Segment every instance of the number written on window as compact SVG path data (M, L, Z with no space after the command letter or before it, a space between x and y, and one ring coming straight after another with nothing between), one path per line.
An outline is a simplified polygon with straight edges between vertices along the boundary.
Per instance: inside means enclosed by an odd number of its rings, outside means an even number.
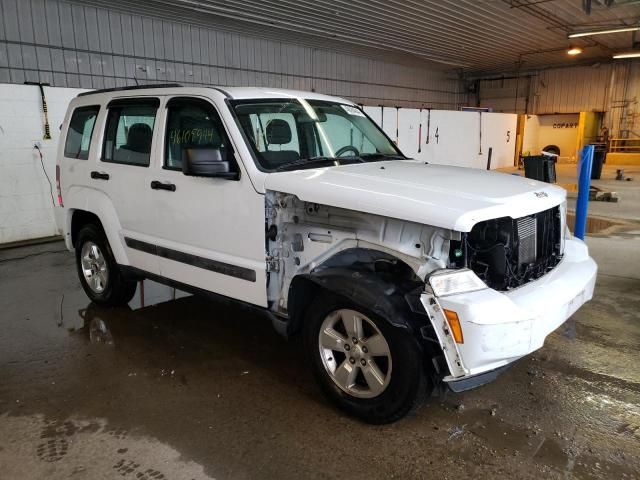
M191 155L197 155L197 151L214 150L219 150L219 158L226 161L229 151L229 143L219 117L214 108L204 101L194 99L176 98L170 101L168 105L168 115L166 135L165 168L181 170L184 159Z

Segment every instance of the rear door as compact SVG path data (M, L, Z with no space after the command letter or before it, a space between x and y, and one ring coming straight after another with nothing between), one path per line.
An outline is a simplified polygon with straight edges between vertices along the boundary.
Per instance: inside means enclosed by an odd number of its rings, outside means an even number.
M152 228L157 244L161 275L186 284L266 307L265 228L264 197L255 191L227 133L227 128L211 100L199 97L169 96L160 117L163 124L162 145L158 151L162 167L153 178L157 188L150 190L156 210L156 220ZM182 173L182 159L200 149L218 149L238 173L238 179L187 176Z
M58 188L58 206L53 209L58 230L64 235L67 248L73 248L71 234L71 220L63 206L72 207L74 199L70 192L76 193L83 190L88 181L90 172L96 157L95 153L96 145L92 147L93 135L100 113L100 105L95 104L77 106L67 112L63 126L63 130L66 134L65 138L60 140L58 147L58 153L56 157L56 184ZM76 104L75 100L72 105Z
M86 185L94 166L95 155L92 150L90 159L90 151L93 134L100 111L100 105L80 105L74 109L69 114L64 145L60 145L56 175L57 180L60 184L62 196L58 201L64 203L64 198L71 189L77 190L82 188ZM61 217L56 219L59 228L63 229L62 209L56 209L56 215Z
M109 198L115 208L120 224L119 238L124 247L131 265L147 272L159 274L159 266L156 254L144 246L153 244L152 232L156 217L151 195L150 184L157 166L151 160L156 147L158 126L156 120L160 102L158 97L129 97L113 100L107 105L108 109L101 144L102 151L96 168L90 172L92 186L103 191Z

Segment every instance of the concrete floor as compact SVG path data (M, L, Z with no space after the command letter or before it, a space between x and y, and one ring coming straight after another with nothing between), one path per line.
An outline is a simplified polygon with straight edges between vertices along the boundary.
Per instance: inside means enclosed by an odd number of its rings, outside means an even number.
M277 337L266 320L247 310L194 297L176 298L170 289L146 282L144 302L157 305L142 307L138 296L127 309L105 310L90 305L76 278L73 256L58 243L0 251L0 479L157 479L442 478L640 478L640 370L637 365L640 339L640 232L629 231L612 236L589 237L588 243L600 269L595 298L549 338L544 348L519 362L491 384L474 391L432 398L412 416L393 425L372 427L346 417L326 404L303 362L299 344Z
M601 179L592 181L592 185L605 191L616 192L620 200L616 203L606 202L590 202L589 211L593 215L609 218L640 221L640 166L622 165L624 166L604 165ZM576 165L560 165L558 171L558 181L575 183ZM631 181L619 181L615 180L617 169L623 169L626 177L632 179ZM569 208L575 208L575 200L577 193L569 194L568 204Z

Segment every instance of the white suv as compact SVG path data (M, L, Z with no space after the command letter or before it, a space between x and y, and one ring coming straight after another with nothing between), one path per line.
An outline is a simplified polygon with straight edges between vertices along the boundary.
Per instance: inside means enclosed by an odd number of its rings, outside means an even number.
M391 422L403 416L439 383L459 392L488 382L513 361L543 346L544 339L592 297L597 269L583 242L571 236L565 224L565 190L554 186L506 174L430 164L407 158L358 106L346 100L309 92L253 88L183 88L175 84L86 92L72 100L65 119L57 163L59 204L56 214L69 249L75 249L80 280L90 300L103 305L121 305L132 299L138 279L149 278L189 291L225 296L262 308L285 335L301 334L312 369L327 396L347 412L373 423Z

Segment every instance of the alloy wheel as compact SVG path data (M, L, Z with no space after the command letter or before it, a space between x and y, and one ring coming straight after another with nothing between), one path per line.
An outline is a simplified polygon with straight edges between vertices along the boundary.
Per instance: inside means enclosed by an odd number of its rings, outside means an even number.
M109 279L109 271L107 261L100 248L93 242L89 241L83 244L81 255L81 262L82 270L86 283L93 292L99 294L103 293L107 286Z
M331 312L322 323L318 338L319 350L324 368L334 383L342 390L350 395L360 398L372 398L381 394L387 387L391 378L392 364L391 353L388 343L373 321L361 313L351 309L341 309Z

